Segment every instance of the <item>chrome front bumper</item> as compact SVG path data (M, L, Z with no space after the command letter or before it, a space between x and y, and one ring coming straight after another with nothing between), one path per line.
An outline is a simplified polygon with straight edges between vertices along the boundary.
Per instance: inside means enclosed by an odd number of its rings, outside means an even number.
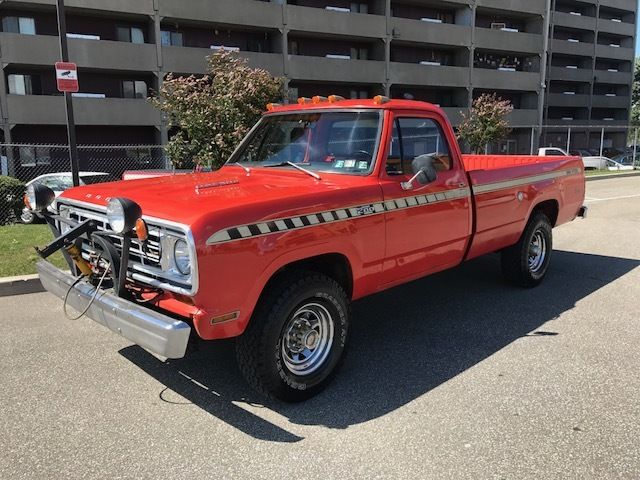
M107 292L99 292L86 315L93 320L146 349L161 356L168 358L182 358L185 354L190 334L191 327L186 323L119 297ZM48 291L63 299L65 295L75 280L73 276L60 270L45 260L40 260L37 264L37 269L44 288ZM73 287L73 291L69 294L67 303L77 311L84 310L93 297L95 290L94 286L82 281Z

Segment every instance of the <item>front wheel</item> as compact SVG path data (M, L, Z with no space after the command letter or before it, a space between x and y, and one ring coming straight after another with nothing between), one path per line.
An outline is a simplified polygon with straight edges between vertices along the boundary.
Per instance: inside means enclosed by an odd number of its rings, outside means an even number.
M343 288L332 278L313 272L295 272L283 278L266 292L247 329L236 343L236 353L239 366L249 384L265 395L289 402L302 401L316 394L326 386L336 371L346 345L350 312L349 300Z
M541 212L536 212L532 216L518 242L502 251L501 260L502 273L507 280L516 285L524 287L534 287L541 283L547 273L552 251L552 226L547 216Z

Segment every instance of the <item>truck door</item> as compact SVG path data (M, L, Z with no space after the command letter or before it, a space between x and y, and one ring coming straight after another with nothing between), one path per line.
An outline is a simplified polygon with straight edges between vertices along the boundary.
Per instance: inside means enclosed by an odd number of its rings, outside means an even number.
M387 149L386 162L381 170L380 179L385 202L386 248L385 260L383 268L385 283L395 283L422 276L457 265L462 260L471 231L471 209L469 188L466 175L461 164L455 139L450 128L445 136L442 126L445 122L434 113L426 114L409 113L396 113L392 118L392 135ZM437 158L435 165L437 172L437 179L426 186L413 181L413 188L407 189L406 184L414 174L411 164L414 158L423 154L434 154Z

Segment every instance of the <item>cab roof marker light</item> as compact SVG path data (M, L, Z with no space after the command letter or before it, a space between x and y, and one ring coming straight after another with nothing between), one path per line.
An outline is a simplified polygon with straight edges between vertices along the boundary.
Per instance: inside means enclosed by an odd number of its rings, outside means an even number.
M373 98L373 100L374 104L379 105L386 103L390 101L390 98L386 96L380 95L378 95Z
M266 106L267 111L272 111L276 108L281 106L281 104L277 103L268 103Z
M311 103L312 100L308 97L300 97L296 100L299 105L303 105L309 103Z
M313 104L317 104L328 101L327 97L317 95L313 97L312 98L312 102Z
M339 95L330 95L328 98L329 103L334 103L345 100L345 97L343 97Z

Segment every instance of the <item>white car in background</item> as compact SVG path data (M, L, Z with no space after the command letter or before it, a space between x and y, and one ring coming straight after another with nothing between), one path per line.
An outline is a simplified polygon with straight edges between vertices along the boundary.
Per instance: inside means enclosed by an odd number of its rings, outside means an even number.
M607 170L611 171L615 171L634 170L634 168L633 164L623 164L613 159L608 159L607 166Z
M73 187L73 181L71 172L59 172L41 175L33 179L26 183L27 188L31 185L40 184L44 185L52 189L57 197L66 190ZM84 172L79 172L80 184L83 185L108 181L110 174L103 172ZM38 220L32 211L25 207L22 212L20 217L21 223L30 224ZM52 211L52 205L48 208Z
M582 160L585 170L602 169L606 169L608 165L607 163L609 159L603 156L593 156L571 155L574 156L580 156ZM570 156L567 152L560 148L556 147L544 147L539 149L538 156Z

